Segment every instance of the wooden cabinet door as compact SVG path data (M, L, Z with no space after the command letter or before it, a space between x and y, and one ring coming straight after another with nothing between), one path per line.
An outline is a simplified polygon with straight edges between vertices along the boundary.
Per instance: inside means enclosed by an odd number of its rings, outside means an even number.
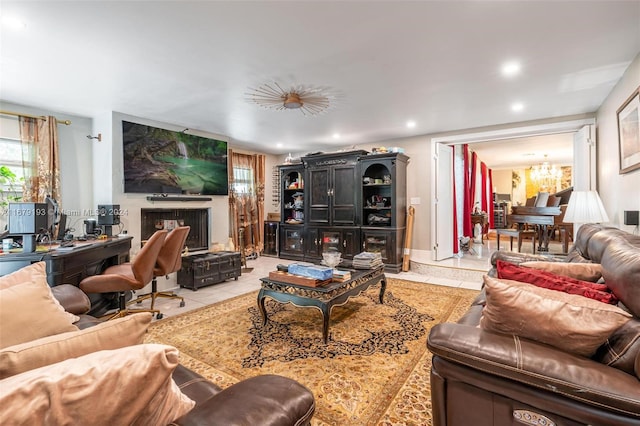
M333 166L325 168L313 168L308 171L309 181L308 191L309 198L308 223L322 225L356 225L358 211L357 204L358 196L356 189L357 176L355 166L349 166Z
M356 167L349 165L345 166L333 166L331 198L332 203L331 216L331 223L334 225L352 225L356 224L357 201L356 184L360 182L356 173Z
M321 239L321 232L319 228L313 227L307 227L305 242L305 260L311 261L315 262L322 257L321 252L322 248Z
M280 254L282 258L298 259L302 259L304 254L304 229L302 225L281 225L280 230Z
M355 255L361 252L360 247L360 235L359 228L349 228L342 231L343 258L352 260Z
M392 231L380 231L362 230L363 248L364 251L380 253L384 263L388 263L395 258L395 233Z
M330 169L326 168L308 169L308 181L307 186L308 200L308 204L307 222L311 224L316 224L325 225L330 224L330 216L331 210L330 197L331 193L330 180Z

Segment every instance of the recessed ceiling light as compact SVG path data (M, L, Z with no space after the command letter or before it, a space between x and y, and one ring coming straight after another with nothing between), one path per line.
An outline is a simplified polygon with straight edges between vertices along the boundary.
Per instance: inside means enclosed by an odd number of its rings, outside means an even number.
M409 128L415 128L416 124L416 122L412 120L408 120L410 121L407 121L406 126Z
M334 133L333 136L334 139L340 139L340 134L338 133Z
M521 69L521 65L516 61L511 61L503 64L502 69L502 74L506 77L512 77L520 73Z
M512 111L517 112L521 111L524 109L524 105L520 102L515 102L517 103L513 103L511 106Z
M283 143L281 142L279 142L275 145L279 148L283 147Z
M13 16L4 16L1 18L1 22L4 27L16 30L18 30L26 28L26 23L18 18Z

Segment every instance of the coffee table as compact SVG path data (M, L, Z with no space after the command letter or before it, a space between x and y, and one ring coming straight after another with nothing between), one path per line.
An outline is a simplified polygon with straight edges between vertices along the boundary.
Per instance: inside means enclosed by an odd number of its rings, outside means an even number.
M382 305L386 286L386 278L384 272L384 266L375 269L361 270L351 270L351 279L343 282L332 282L323 286L312 287L278 281L267 277L261 279L261 289L258 295L257 303L263 318L263 326L266 325L268 319L265 307L265 298L269 297L281 303L290 303L299 307L314 307L321 311L323 318L323 342L328 343L328 334L331 311L333 307L343 305L351 298L360 294L371 286L381 282L379 301Z

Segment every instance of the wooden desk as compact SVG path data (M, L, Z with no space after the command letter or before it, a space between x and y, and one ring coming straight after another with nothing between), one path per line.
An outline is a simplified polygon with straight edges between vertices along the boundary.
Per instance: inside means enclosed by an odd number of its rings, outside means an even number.
M66 251L51 250L43 252L23 253L12 253L0 255L0 276L8 274L36 262L42 261L46 262L47 280L50 286L54 286L62 284L70 284L78 286L81 280L87 276L100 274L106 267L123 263L129 260L132 236L119 238L111 238L104 240L94 240L83 242L78 241L73 249ZM89 295L92 303L91 313L102 311L111 301L98 295Z
M106 267L126 262L128 260L132 237L112 238L104 240L95 240L83 242L78 241L73 249L66 251L60 251L53 249L49 251L28 253L12 253L0 255L0 276L8 274L36 262L46 261L47 279L50 286L54 286L62 284L72 284L78 286L81 280L87 276L100 274Z

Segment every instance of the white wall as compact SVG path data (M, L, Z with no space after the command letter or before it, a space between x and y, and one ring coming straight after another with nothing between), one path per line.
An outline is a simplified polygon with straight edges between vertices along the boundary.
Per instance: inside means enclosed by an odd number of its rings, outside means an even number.
M498 170L492 170L492 182L496 193L503 194L507 194L511 195L512 191L512 169L500 169Z
M640 53L626 71L623 77L614 88L598 110L596 119L597 149L597 184L598 190L612 225L631 232L633 231L633 227L624 225L623 215L625 210L640 210L640 169L620 175L619 170L619 155L617 118L616 111L640 84Z

